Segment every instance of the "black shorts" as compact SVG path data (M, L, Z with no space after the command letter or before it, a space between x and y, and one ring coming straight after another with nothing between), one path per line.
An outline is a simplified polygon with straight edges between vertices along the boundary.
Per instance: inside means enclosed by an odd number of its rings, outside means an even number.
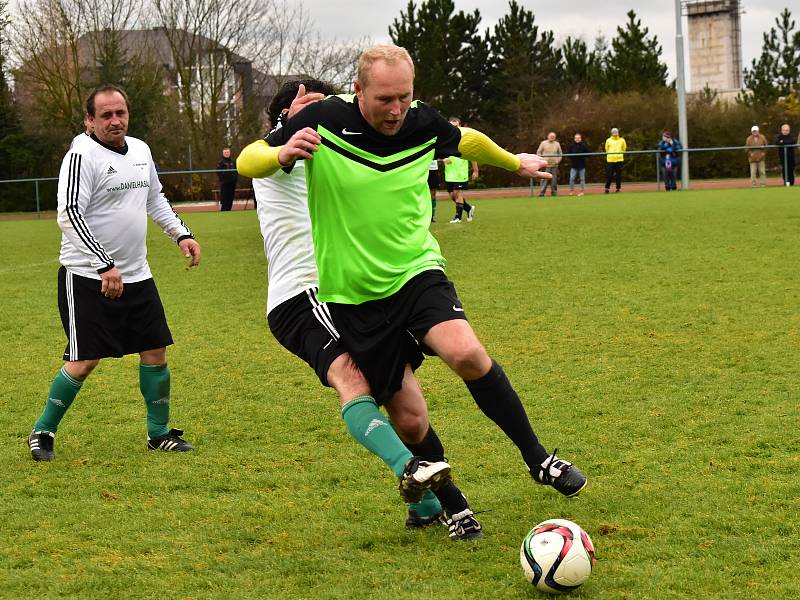
M431 189L438 189L440 181L439 174L439 169L432 169L434 170L429 170L428 175L428 187Z
M452 192L455 190L468 190L469 188L468 182L446 182L447 190L448 192Z
M283 302L269 312L267 319L270 330L278 342L289 351L303 360L313 369L324 386L330 387L327 378L328 370L335 359L346 352L338 342L339 337L326 305L316 299L316 289L309 289Z
M340 342L346 348L369 382L373 395L379 403L385 402L401 388L405 365L410 362L414 369L422 362L422 346L416 343L411 345L409 340L421 340L431 327L442 322L466 317L453 285L441 270L430 270L419 274L406 283L398 292L384 299L370 301L357 305L327 303L341 337Z
M88 360L122 356L165 347L174 343L157 289L152 278L140 282L124 284L122 296L115 299L106 298L101 292L102 281L69 273L62 265L58 273L58 302L62 324L68 340L63 356L64 361Z

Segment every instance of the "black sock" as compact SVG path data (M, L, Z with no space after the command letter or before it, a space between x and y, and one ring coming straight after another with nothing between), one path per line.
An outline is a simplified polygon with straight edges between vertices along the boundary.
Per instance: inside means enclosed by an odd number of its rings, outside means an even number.
M518 448L526 464L533 468L539 465L547 458L549 454L539 441L533 430L524 408L517 394L513 388L502 368L496 361L492 360L492 366L489 372L479 379L465 382L476 403L483 413L498 425L501 429Z
M461 217L462 219L463 209L463 204L456 204L456 218L460 219Z
M465 201L463 203L463 208L467 213L468 215L472 208L472 207L470 204Z
M415 455L429 461L444 461L444 448L434 429L429 425L428 431L422 441L416 444L406 443L407 448ZM467 500L459 489L451 480L433 492L450 515L459 513L468 507Z

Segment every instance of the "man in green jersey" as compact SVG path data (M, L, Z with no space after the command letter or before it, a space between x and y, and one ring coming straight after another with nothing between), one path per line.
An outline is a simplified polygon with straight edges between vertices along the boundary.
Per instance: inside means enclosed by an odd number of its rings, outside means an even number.
M451 199L456 205L456 213L450 224L461 223L464 211L466 211L468 221L472 221L474 217L475 207L466 202L463 192L469 188L468 182L470 178L469 173L469 161L457 156L450 156L443 159L445 174L446 187ZM472 161L472 181L478 180L479 175L478 162ZM449 122L456 127L461 127L461 122L458 117L450 117Z
M414 65L406 50L395 46L375 46L360 56L354 95L333 96L308 106L265 139L250 144L240 155L236 166L244 176L264 177L301 159L310 159L306 166L309 208L319 279L319 300L327 302L343 344L366 377L378 401L401 388L405 365L398 351L410 331L424 347L442 358L465 382L477 405L516 444L534 481L551 486L567 496L577 495L587 482L581 470L546 450L534 433L523 406L500 365L489 356L471 328L451 282L444 275L445 260L429 229L431 210L426 173L432 159L455 155L515 172L524 177L543 178L546 162L536 155L507 153L479 131L452 126L435 110L413 99ZM427 461L444 451L434 433L410 450ZM458 514L450 514L450 522L457 521Z

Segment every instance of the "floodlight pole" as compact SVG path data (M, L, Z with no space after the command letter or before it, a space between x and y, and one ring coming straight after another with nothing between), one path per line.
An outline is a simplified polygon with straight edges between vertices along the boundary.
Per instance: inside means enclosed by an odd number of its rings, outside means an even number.
M681 164L681 173L682 189L689 189L689 153L687 149L689 145L686 106L685 62L684 57L684 43L682 29L682 0L675 0L676 34L677 85L678 117L679 138L683 145L682 159Z

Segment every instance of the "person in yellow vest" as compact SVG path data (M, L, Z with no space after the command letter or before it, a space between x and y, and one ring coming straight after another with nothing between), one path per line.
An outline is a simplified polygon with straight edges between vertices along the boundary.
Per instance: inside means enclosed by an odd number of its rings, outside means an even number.
M609 194L612 178L614 178L616 186L616 192L619 193L621 189L621 172L624 160L624 154L620 154L628 149L625 139L619 135L619 129L615 127L611 129L611 136L605 141L606 163L605 193Z

